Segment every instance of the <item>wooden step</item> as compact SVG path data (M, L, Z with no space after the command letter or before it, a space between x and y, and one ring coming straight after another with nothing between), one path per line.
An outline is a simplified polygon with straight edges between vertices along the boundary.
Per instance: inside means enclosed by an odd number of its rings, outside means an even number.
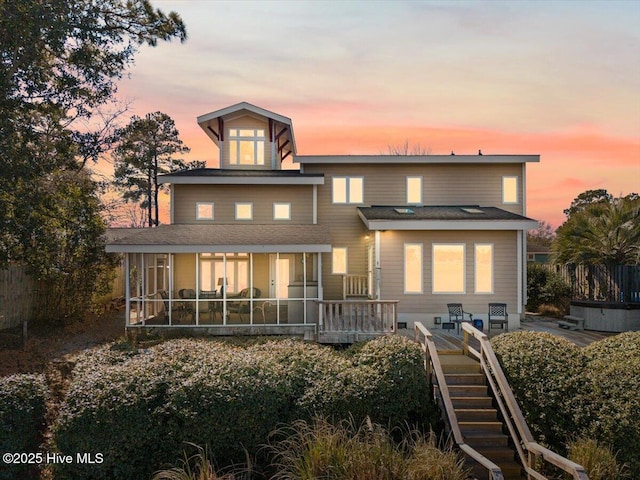
M449 393L451 397L480 397L487 396L487 385L449 385L448 387Z
M456 416L459 422L497 422L498 418L497 414L497 410L493 408L455 408Z
M474 434L475 432L484 433L488 432L492 433L495 432L502 433L502 429L503 425L500 421L495 420L493 421L459 421L458 423L463 434L463 435L470 434Z
M447 385L484 385L486 381L484 374L480 373L463 373L457 372L455 373L448 373L444 374Z
M521 480L523 478L523 470L521 465L513 460L509 462L494 462L501 470L505 480ZM471 469L475 478L482 479L487 478L487 470L478 463L470 459L465 462L465 467Z
M502 433L498 430L483 430L473 429L473 430L462 431L465 443L474 448L481 447L506 447L508 444L508 436Z
M452 403L455 408L491 408L493 405L493 399L488 396L472 397L468 397L451 397Z
M453 373L481 373L482 371L479 362L465 355L439 355L439 357L443 372L446 374Z
M511 447L497 446L481 446L479 447L474 447L474 449L484 456L492 461L497 464L502 462L503 463L511 461L514 461L516 453Z

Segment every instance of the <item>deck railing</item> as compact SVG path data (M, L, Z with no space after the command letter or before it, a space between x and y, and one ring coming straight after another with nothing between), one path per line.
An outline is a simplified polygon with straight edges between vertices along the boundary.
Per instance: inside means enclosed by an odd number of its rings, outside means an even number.
M539 480L548 480L545 476L534 469L543 462L537 460L546 461L570 474L576 480L589 480L583 467L538 444L533 437L494 352L487 335L465 322L462 326L463 332L463 349L465 353L478 359L493 392L494 397L499 407L528 478L533 478ZM471 337L478 339L480 346L479 351L468 344Z
M415 340L420 344L425 356L424 366L427 373L429 384L434 387L433 393L434 399L438 402L444 413L444 419L447 424L455 442L458 448L468 456L480 464L487 471L489 480L503 480L504 477L500 468L494 463L470 446L466 444L458 423L454 408L437 351L435 343L430 332L419 322L415 322L414 326ZM440 394L438 399L435 394L435 389L436 385L439 390Z
M370 295L369 279L368 275L363 275L349 274L343 276L343 299L347 299L350 297L369 297Z
M318 301L319 309L319 322L318 329L319 333L354 333L387 334L397 332L397 307L398 301L393 300L387 301L365 300L326 300Z

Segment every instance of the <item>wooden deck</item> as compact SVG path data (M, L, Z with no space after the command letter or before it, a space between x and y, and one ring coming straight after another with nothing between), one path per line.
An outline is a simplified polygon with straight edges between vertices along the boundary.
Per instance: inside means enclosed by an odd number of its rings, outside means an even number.
M584 331L573 331L560 328L557 323L557 319L533 316L528 316L527 319L521 322L521 328L517 331L532 331L547 332L564 338L581 347L610 336L615 335L615 333L606 332ZM431 328L428 330L432 333L438 351L442 353L451 352L459 352L462 348L462 333L457 334L455 330L444 330L441 328ZM403 335L413 338L413 330L406 329L402 329L397 332ZM492 329L490 337L491 338L502 333L499 329Z

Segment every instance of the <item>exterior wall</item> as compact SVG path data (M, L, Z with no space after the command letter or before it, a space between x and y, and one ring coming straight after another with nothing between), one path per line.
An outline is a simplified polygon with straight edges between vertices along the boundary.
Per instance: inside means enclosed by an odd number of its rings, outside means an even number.
M272 152L272 142L269 141L269 129L268 120L248 115L244 115L224 122L224 141L220 143L220 168L225 169L232 169L271 170ZM259 129L264 129L265 135L264 165L230 165L230 151L228 139L229 134L229 130L234 128ZM279 170L279 162L277 167Z
M448 320L447 303L462 303L464 310L474 314L474 318L487 319L488 303L493 302L507 303L508 312L515 323L518 317L517 292L518 276L516 259L517 251L517 233L513 231L387 231L381 233L381 299L399 299L399 312L407 317L403 321L419 319L427 325L433 325L433 316L440 316L444 322ZM465 294L432 294L432 247L433 243L463 243L465 247ZM423 247L423 294L404 294L404 243L421 243ZM493 243L493 294L476 294L474 278L474 247L476 243Z
M309 185L300 186L294 185L188 185L179 184L172 185L174 206L174 224L239 223L279 224L283 223L302 224L311 224L313 220L313 187ZM235 202L253 202L253 221L235 220ZM196 202L214 202L214 220L196 220ZM273 220L273 202L291 203L291 220Z
M309 164L304 166L304 173L325 173L325 184L318 186L318 223L330 225L333 247L348 247L348 274L367 274L367 247L372 241L366 239L367 230L357 215L357 207L364 205L406 205L406 176L423 176L423 205L461 205L478 204L482 206L494 206L518 214L523 214L523 193L521 187L518 192L519 204L502 204L502 176L518 176L521 182L522 164L482 164L478 165L456 164L451 165L443 164L424 165L408 164L387 165L375 164ZM364 196L362 204L332 205L332 176L364 176ZM323 275L324 299L342 299L342 275L332 275L331 254L323 254ZM513 266L512 296L508 303L513 305L513 314L516 310L516 237L514 232L510 232L512 245L508 260ZM384 285L395 283L402 286L402 275L397 280L383 279L382 299L399 299L403 293L385 292ZM403 300L399 307L401 312L417 311L411 301L407 306ZM458 233L444 234L455 241L461 237ZM482 237L479 232L472 232L469 241ZM425 246L424 255L431 255L430 247ZM420 238L424 239L428 232L422 232ZM402 268L402 257L396 266ZM398 251L402 255L402 245ZM446 301L440 303L445 306L446 311ZM385 258L385 251L380 257Z
M524 216L522 184L522 164L394 164L390 165L374 164L308 164L303 167L305 173L325 173L325 184L319 187L319 194L324 190L328 190L328 203L320 202L325 214L331 203L331 177L347 175L364 176L364 205L406 205L406 176L423 176L423 205L469 205L494 206ZM518 204L502 204L502 176L517 176L519 180Z

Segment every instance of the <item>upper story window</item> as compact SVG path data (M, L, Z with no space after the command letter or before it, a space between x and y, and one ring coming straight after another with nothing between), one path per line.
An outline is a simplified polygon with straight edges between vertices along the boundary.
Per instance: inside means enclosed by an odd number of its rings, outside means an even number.
M332 201L336 204L356 204L363 203L364 189L364 177L332 177Z
M518 176L503 176L502 179L502 202L505 204L514 204L518 203Z
M229 129L230 165L265 165L265 133L264 129Z
M406 179L406 204L422 204L422 176L407 176Z
M235 220L253 220L253 203L239 202L235 204Z
M273 216L274 220L291 220L291 203L273 203Z
M196 202L196 220L214 220L214 202Z

